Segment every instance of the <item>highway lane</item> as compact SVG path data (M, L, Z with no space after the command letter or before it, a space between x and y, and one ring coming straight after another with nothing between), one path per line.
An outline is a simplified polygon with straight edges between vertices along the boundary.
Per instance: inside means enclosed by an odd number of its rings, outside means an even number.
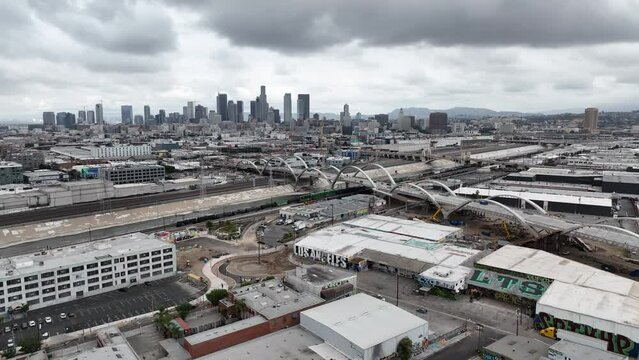
M7 226L37 222L50 221L60 219L64 219L77 216L84 216L93 213L121 209L141 207L165 202L199 197L201 194L200 188L195 190L176 191L122 198L108 199L104 201L91 202L62 206L41 208L23 212L8 214L0 216L0 226L7 227ZM206 188L206 195L211 195L252 188L254 182L248 181L249 182L227 184L212 186ZM256 187L264 186L268 184L268 178L258 178L255 182Z

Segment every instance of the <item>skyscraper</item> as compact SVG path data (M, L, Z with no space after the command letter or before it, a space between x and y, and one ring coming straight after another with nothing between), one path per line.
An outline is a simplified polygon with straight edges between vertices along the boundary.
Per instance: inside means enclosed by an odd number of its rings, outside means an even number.
M389 121L389 118L388 114L377 114L374 116L375 120L379 123L381 129L386 129L388 125Z
M87 124L95 124L95 112L92 110L88 110L87 113Z
M203 119L208 119L208 113L207 115L208 110L207 108L199 104L195 106L195 116L194 118L198 120Z
M582 127L584 127L582 128L591 132L598 129L598 109L593 107L590 108L586 108L585 111L585 115Z
M298 94L298 110L297 108L298 115L298 119L307 120L305 119L310 119L310 95L308 94Z
M182 114L184 118L184 119L188 120L188 110L187 106L183 106L182 111L183 109Z
M151 114L150 106L148 105L144 105L144 124L146 125L150 125L151 119L152 119Z
M429 125L430 133L435 134L446 134L448 131L448 124L447 122L448 118L447 113L441 112L434 112L429 114Z
M143 125L144 123L144 118L143 116L138 114L134 116L134 124L137 125Z
M100 103L95 105L95 110L96 122L98 125L102 125L104 124L103 111L103 107L102 103Z
M194 102L193 101L189 101L188 103L187 101L187 120L195 118L194 106Z
M283 117L284 123L290 124L292 120L292 105L291 94L289 93L285 93L284 97L283 112Z
M343 108L343 110L340 114L340 121L342 128L342 134L347 135L351 135L352 133L352 122L349 109L349 105L345 104Z
M81 123L82 124L86 123L86 111L82 110L80 110L79 112L78 110L78 115L77 119L79 124Z
M236 102L237 120L235 121L239 123L244 122L244 118L243 113L244 112L243 105L243 101L240 100Z
M43 125L48 126L52 126L56 124L56 117L54 112L43 112Z
M260 88L260 94L257 100L257 115L258 121L266 121L268 117L269 108L265 87L263 84Z
M131 105L122 105L121 108L121 122L124 124L132 124L133 122L133 110Z
M225 121L229 120L228 115L228 108L227 110L228 102L228 98L227 94L223 93L218 93L216 100L217 100L217 109L216 109L218 114L221 115L223 121Z
M164 109L160 109L159 112L158 117L158 121L156 122L159 124L157 125L166 123L166 112Z
M237 122L237 107L233 100L227 102L227 120L234 122Z
M250 117L251 119L255 119L256 117L256 107L257 101L250 101Z

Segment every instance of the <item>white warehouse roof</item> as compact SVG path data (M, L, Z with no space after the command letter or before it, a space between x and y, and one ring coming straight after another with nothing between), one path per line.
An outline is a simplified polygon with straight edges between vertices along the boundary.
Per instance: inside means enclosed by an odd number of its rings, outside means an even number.
M399 336L417 328L427 326L427 321L393 305L365 294L361 293L301 312L302 326L304 326L303 318L307 317L334 331L349 341L362 349L366 349L384 342L389 339Z
M629 279L586 265L540 250L511 245L507 245L495 251L475 263L479 265L547 278L565 283L635 298L639 300L639 283Z
M402 219L385 216L375 215L368 215L368 216L357 218L343 223L350 226L380 231L399 235L403 235L427 240L442 241L451 236L461 234L462 229L455 227L429 223L419 221Z
M599 197L594 196L590 197L573 195L568 193L564 194L553 194L546 192L518 191L514 191L473 187L461 187L454 191L459 195L472 196L477 194L485 197L498 195L507 196L518 196L533 201L545 201L557 203L561 203L607 207L612 207L612 202L611 198Z

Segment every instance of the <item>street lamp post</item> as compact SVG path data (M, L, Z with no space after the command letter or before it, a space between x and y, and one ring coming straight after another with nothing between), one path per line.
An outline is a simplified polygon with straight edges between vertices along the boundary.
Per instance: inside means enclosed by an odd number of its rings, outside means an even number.
M478 331L478 335L477 350L478 351L480 350L481 342L481 333L483 329L483 325L482 325L478 323L476 325L476 330Z
M516 336L520 335L519 334L519 324L521 316L521 312L519 308L517 309L516 310Z

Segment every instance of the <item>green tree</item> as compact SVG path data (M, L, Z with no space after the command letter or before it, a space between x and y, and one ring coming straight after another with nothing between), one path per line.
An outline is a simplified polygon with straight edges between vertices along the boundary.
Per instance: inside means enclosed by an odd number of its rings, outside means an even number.
M290 241L293 240L294 236L295 235L291 232L288 232L284 234L280 242L285 243Z
M242 319L244 318L244 315L248 309L248 307L243 299L237 299L235 303L235 307L239 318Z
M397 346L396 351L398 355L401 360L407 360L411 358L413 352L412 347L413 345L412 340L407 337L403 337L399 342Z
M19 341L17 346L21 347L22 351L26 353L32 353L40 350L41 348L41 342L38 336L31 336L30 337L26 337Z
M186 319L187 316L194 307L194 306L187 302L184 303L179 305L175 307L175 309L178 314L182 319Z
M13 357L16 355L16 351L15 347L10 347L3 351L3 356L8 359Z
M167 309L163 307L159 307L157 312L153 315L153 319L156 325L159 329L161 329L167 326L167 325L172 319L171 315Z
M226 289L214 289L210 291L210 292L206 294L206 298L210 301L212 305L217 306L219 303L219 301L227 297L228 293Z

